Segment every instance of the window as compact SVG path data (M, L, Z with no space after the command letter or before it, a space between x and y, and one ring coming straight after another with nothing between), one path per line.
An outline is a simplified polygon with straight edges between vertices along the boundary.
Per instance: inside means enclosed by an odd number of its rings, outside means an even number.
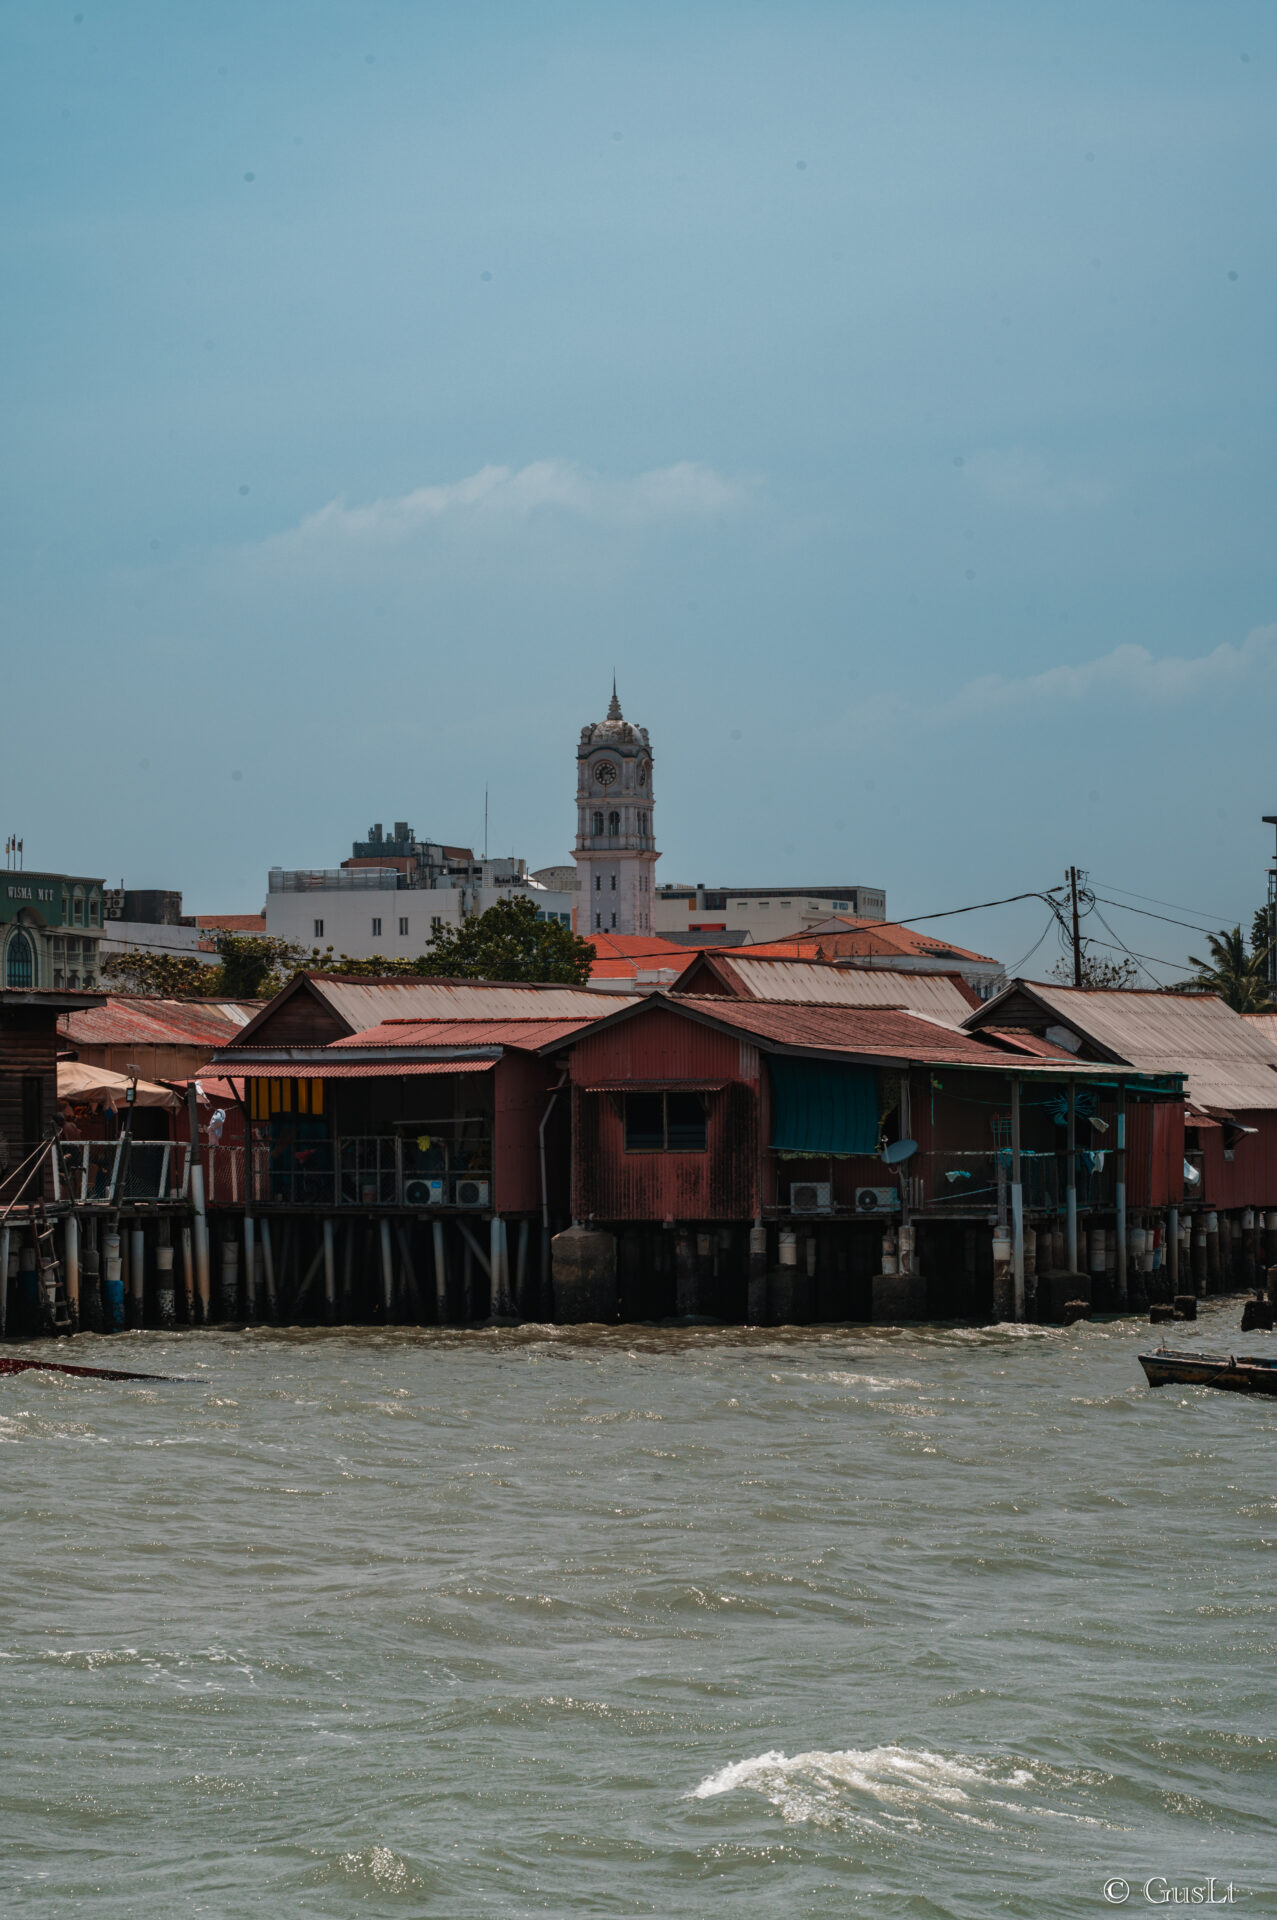
M617 918L615 911L611 912L610 926L611 930L616 930Z
M615 873L610 876L610 891L617 891L617 877Z
M629 1093L625 1094L625 1146L627 1151L686 1152L705 1151L707 1146L707 1117L704 1096L695 1093L667 1091L654 1093Z
M602 836L604 829L604 817L602 811L595 811L592 815L592 826L591 830L594 836Z
M382 933L382 919L379 917L372 917L371 926L372 937L377 938L381 937Z
M99 922L99 896L95 893L89 897L89 924L96 927Z
M602 885L602 877L600 873L595 873L595 890L600 892Z
M609 836L617 838L620 834L620 814L618 810L613 810L608 812L607 821L608 819L607 831Z
M441 917L437 916L433 916L431 920L431 928L432 934L438 934L441 929L443 923Z
M318 938L322 938L324 934L324 921L321 917L313 920L313 937Z
M84 902L83 895L77 890L73 898L73 923L81 927L84 923Z
M407 937L409 933L409 921L408 917L400 917L398 923L399 937Z
M33 987L35 983L34 950L31 941L21 929L16 928L9 941L6 962L6 984L13 988Z
M601 930L601 913L596 912L595 917L595 928Z

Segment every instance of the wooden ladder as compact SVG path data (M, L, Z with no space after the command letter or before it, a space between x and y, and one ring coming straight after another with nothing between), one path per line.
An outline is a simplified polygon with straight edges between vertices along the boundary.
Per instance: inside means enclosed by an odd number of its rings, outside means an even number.
M48 1218L44 1200L40 1196L35 1203L32 1215L32 1227L36 1250L39 1311L45 1331L57 1335L74 1331L65 1288L63 1270L55 1250L55 1228Z

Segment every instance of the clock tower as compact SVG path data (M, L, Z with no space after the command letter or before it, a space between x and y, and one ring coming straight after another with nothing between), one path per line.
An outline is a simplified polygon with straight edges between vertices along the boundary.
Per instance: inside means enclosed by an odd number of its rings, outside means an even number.
M652 759L647 730L624 721L614 682L613 692L606 719L582 729L577 752L578 773L577 794L578 824L574 851L579 887L575 930L587 940L593 932L651 935L653 876L657 858L652 822Z

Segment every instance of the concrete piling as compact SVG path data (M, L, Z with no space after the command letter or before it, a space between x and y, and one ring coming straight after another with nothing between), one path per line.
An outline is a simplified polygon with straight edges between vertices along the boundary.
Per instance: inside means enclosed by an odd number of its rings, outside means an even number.
M752 1325L765 1325L767 1314L767 1230L757 1219L749 1234L747 1290L747 1322Z
M125 1315L120 1233L109 1229L103 1236L103 1262L102 1295L104 1332L113 1333L123 1330Z
M617 1317L619 1302L617 1279L617 1250L615 1236L608 1232L573 1225L552 1239L552 1267L557 1321L561 1324L577 1324L594 1321L613 1322Z
M678 1318L697 1314L699 1302L695 1243L691 1234L681 1230L675 1237L675 1266L676 1298L675 1311Z
M69 1320L69 1330L74 1334L80 1327L80 1224L78 1214L73 1211L66 1216L64 1224L64 1245L63 1258L64 1284Z
M379 1235L382 1279L382 1304L386 1323L390 1324L394 1315L394 1275L393 1252L389 1219L383 1216L379 1223L380 1229Z
M173 1272L174 1254L170 1217L163 1215L157 1223L157 1241L155 1249L155 1304L157 1323L163 1328L173 1328L177 1322L176 1297Z
M101 1286L99 1243L99 1222L90 1215L84 1221L80 1250L80 1325L85 1331L99 1333L104 1330L103 1304Z
M1206 1215L1206 1252L1207 1290L1213 1293L1219 1292L1222 1285L1222 1269L1219 1216L1215 1210L1209 1210Z
M323 1262L326 1317L330 1324L336 1322L336 1283L334 1229L334 1222L331 1217L325 1217L322 1227L322 1254Z
M239 1245L231 1230L227 1230L221 1244L219 1308L222 1319L235 1321L240 1317L239 1268Z

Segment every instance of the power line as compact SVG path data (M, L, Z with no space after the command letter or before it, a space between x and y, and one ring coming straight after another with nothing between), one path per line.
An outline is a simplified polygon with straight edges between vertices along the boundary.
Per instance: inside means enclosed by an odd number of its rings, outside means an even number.
M1199 913L1205 918L1214 918L1212 910L1196 909L1181 903L1168 902L1153 896L1145 896L1133 890L1123 888L1113 883L1101 882L1097 885L1109 885L1113 892L1126 894L1133 898L1144 900L1153 905L1170 906L1178 911ZM1221 921L1226 921L1229 916L1219 916Z
M1106 904L1119 909L1152 918L1169 924L1181 926L1205 934L1214 934L1219 930L1176 919L1171 919L1166 915L1152 913L1145 909L1129 905L1124 902L1109 899L1105 896L1095 896Z
M1025 955L1011 967L1004 970L1008 976L1013 978L1018 975L1020 970L1040 947L1056 922L1053 915L1047 922L1042 933Z
M1033 898L1049 900L1050 892L1059 889L1047 890L1036 890L1001 899L925 915L911 914L883 922L882 925L913 925L919 922L984 910Z

